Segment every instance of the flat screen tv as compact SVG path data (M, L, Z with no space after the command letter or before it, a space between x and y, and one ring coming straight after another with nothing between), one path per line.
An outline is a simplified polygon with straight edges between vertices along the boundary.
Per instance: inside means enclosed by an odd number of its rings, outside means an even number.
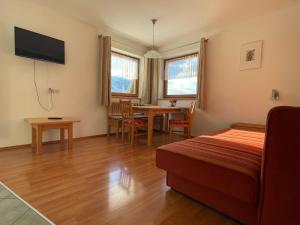
M61 64L65 64L65 50L64 41L60 40L40 34L30 31L21 28L15 27L15 55L20 56L31 58L39 60L43 60L57 63Z

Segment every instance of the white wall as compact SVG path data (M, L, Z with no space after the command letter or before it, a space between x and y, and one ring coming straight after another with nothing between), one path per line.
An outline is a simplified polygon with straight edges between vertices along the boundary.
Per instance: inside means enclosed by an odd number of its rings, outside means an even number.
M31 143L31 131L29 126L23 121L24 117L56 116L72 116L80 118L82 123L75 125L74 137L86 136L106 133L106 113L105 108L98 105L97 96L97 58L98 46L97 37L98 33L105 33L99 29L57 12L25 1L10 0L0 0L0 101L1 105L0 116L0 147ZM288 8L257 18L251 18L247 21L228 28L209 37L207 56L207 110L203 112L197 111L194 119L193 136L229 126L231 122L241 122L264 123L269 109L276 105L300 105L300 94L298 90L300 83L300 65L299 61L300 43L300 4L296 7ZM66 44L66 65L60 65L51 63L37 62L37 78L43 103L48 104L46 91L48 87L59 89L61 93L54 96L54 110L49 113L42 110L37 102L33 81L33 60L14 56L14 26L18 26L64 40ZM256 40L264 40L262 68L257 70L240 71L239 66L241 44ZM120 48L125 51L131 51L136 55L141 55L144 50L140 45L136 50L130 50L128 46L136 47L136 44L120 47L120 43L114 43L114 47ZM269 99L273 88L280 90L280 101L274 103ZM44 135L46 140L58 138L57 132L49 132ZM189 102L179 102L180 105L187 105ZM159 104L167 104L163 100ZM117 41L122 42L118 36ZM165 46L162 50L169 47Z
M82 122L76 125L74 131L74 137L102 134L106 132L106 116L104 107L100 107L97 103L97 54L98 50L97 33L97 29L91 26L61 15L42 7L23 1L7 1L1 2L0 13L0 97L1 106L0 125L0 147L31 143L31 130L29 125L24 122L25 117L71 116L79 118ZM54 95L54 108L52 112L47 112L40 108L38 104L33 81L33 60L28 58L18 57L14 55L14 26L20 27L58 38L65 41L66 57L66 64L62 65L37 61L36 75L42 102L48 106L47 86L60 90L60 94ZM50 132L45 133L45 139L53 139L57 138L57 132Z
M97 35L101 33L107 34L99 28L96 28L77 19L33 3L28 1L8 0L1 0L0 15L0 100L1 105L0 116L0 147L27 144L31 142L31 127L23 121L25 117L71 116L81 119L81 123L75 125L74 132L74 136L78 137L102 134L106 134L106 111L105 107L99 106L97 97L98 43ZM40 93L43 104L48 105L49 99L47 92L48 87L61 90L59 94L54 95L54 109L50 112L44 111L38 104L33 81L33 60L28 58L18 57L14 55L14 26L20 27L57 38L65 41L66 57L66 64L62 65L46 62L37 61L36 65L36 75ZM53 140L58 138L58 131L50 131L44 133L44 140ZM114 39L116 39L122 42L121 36Z
M231 123L238 122L243 122L265 124L268 111L273 107L279 105L285 105L300 106L300 94L299 90L300 84L300 28L299 24L300 20L300 5L298 5L271 13L261 17L251 18L248 21L239 23L210 35L207 48L207 76L206 85L207 107L204 112L197 110L194 117L193 135L198 135L207 133L230 126ZM240 45L257 40L264 40L262 65L261 69L241 71L239 67L240 65ZM279 90L280 94L280 99L277 103L270 100L272 88ZM176 47L176 43L171 43L167 46L163 46L160 51L167 51L167 49ZM179 55L186 52L186 47L182 50L178 49L174 54ZM189 105L189 101L179 101L178 105L186 106ZM188 40L192 42L201 39L200 35L196 40L194 36ZM160 104L169 104L164 100L160 100ZM179 46L184 44L184 40L180 40Z
M262 17L251 19L246 22L238 24L210 37L208 42L207 51L207 110L204 112L197 112L195 116L195 125L193 131L194 135L210 132L221 128L228 127L230 123L237 122L244 122L264 124L269 109L278 105L285 105L300 106L300 28L299 24L300 20L300 4L295 7L287 8ZM240 57L240 46L245 43L251 42L258 40L264 40L262 65L262 69L240 71L239 67ZM274 88L280 91L280 100L277 102L270 101L271 91Z

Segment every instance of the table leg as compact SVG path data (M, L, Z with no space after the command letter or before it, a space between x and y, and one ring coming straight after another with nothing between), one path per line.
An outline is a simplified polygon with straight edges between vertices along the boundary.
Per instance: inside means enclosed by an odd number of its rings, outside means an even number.
M64 144L65 138L65 129L64 128L60 128L60 140L61 144Z
M188 137L188 128L186 127L184 127L184 136L187 137ZM187 116L186 111L184 115L184 120L187 120Z
M165 132L168 133L169 131L169 113L165 113L164 121L165 125Z
M73 124L70 124L68 127L68 149L71 150L73 146Z
M131 127L129 133L130 131L130 139L131 145L134 145L135 137L135 129L136 129L133 123L132 123Z
M33 126L32 128L32 151L35 152L36 150L36 130Z
M188 128L184 127L184 136L187 137L188 137Z
M42 128L41 126L37 126L36 129L36 133L35 137L36 141L36 153L38 154L42 152L42 134L43 136Z
M148 113L148 135L147 142L148 146L152 146L153 132L153 124L154 116L152 112L150 110Z
M119 138L119 133L121 125L121 121L120 120L116 120L117 124L116 137Z
M110 136L111 130L111 122L114 123L114 121L111 121L108 117L107 126L107 136Z

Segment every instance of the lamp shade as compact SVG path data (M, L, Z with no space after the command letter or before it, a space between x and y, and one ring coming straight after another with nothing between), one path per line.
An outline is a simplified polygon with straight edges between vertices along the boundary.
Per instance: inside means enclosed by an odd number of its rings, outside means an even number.
M147 52L146 53L144 56L147 58L151 58L155 59L160 58L162 57L160 53L157 51L153 49L152 49Z

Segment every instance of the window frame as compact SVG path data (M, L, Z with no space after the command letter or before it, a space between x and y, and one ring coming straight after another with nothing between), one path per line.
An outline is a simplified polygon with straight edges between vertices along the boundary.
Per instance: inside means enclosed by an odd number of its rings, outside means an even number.
M113 54L124 56L130 58L131 58L137 61L137 66L138 66L137 70L137 74L136 87L136 93L134 94L125 93L113 92L111 90L112 97L117 97L134 98L138 98L139 94L139 86L140 70L140 58L129 55L115 51L111 51L112 55ZM112 86L112 81L111 84ZM111 76L112 78L112 75Z
M163 91L163 95L164 99L169 99L173 98L182 99L195 99L197 96L197 94L183 95L168 95L167 92L168 84L168 80L165 80L166 72L166 65L168 61L175 61L182 58L194 55L198 55L196 56L199 57L199 52L195 52L191 53L174 57L170 58L168 58L164 59L164 74ZM197 83L198 81L198 76L197 78ZM200 67L196 68L199 69L199 68ZM199 59L198 62L199 64Z

